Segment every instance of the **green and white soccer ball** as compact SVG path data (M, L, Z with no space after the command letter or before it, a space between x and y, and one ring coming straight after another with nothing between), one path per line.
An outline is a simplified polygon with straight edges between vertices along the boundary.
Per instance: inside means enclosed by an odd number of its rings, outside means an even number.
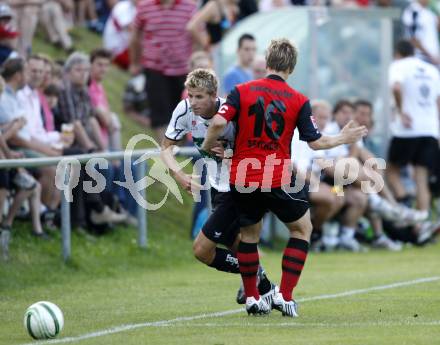
M24 325L30 336L36 339L44 339L55 338L62 330L64 323L63 315L59 307L51 302L44 301L40 301L27 308L24 318Z

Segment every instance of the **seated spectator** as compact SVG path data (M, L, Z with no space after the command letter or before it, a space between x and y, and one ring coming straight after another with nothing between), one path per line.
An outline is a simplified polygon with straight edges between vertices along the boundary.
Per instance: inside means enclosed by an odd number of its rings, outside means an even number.
M354 104L354 119L358 124L366 127L369 131L368 135L363 138L362 139L365 148L369 151L376 157L380 157L380 147L378 142L374 141L371 135L374 126L373 111L373 106L369 101L365 100L357 100Z
M60 130L63 123L67 124L72 123L74 124L75 141L76 145L87 152L96 150L103 151L107 149L101 135L101 130L88 93L87 85L90 68L89 56L77 52L70 55L64 65L65 79L59 97L59 102L55 117L56 127Z
M223 87L224 95L226 95L237 85L249 81L253 79L251 68L256 52L256 44L255 39L252 35L248 34L243 34L239 39L238 44L237 55L238 59L238 63L226 72L223 81Z
M260 55L259 55L257 56L256 56L252 64L252 67L253 79L260 79L265 78L266 74L266 61L264 56Z
M15 49L16 43L16 39L20 34L13 28L12 24L13 12L10 7L6 4L0 4L0 65L2 65L7 59L11 58L15 58L19 56L17 51Z
M39 14L44 0L15 0L10 2L12 7L16 13L17 28L20 33L17 49L21 56L27 56L31 53L32 47L32 41L34 36L38 21Z
M114 63L123 69L127 70L130 64L129 51L130 38L133 22L136 15L136 6L137 0L125 0L117 3L114 7L105 25L105 28L103 34L103 44L104 48L111 51L112 55L112 59Z
M105 146L111 151L117 151L121 150L121 125L118 116L110 110L109 103L102 83L107 73L110 63L111 56L110 52L104 49L96 49L91 53L90 58L91 69L88 89L91 102L98 121L100 125L102 134L102 140L105 141Z
M49 37L49 41L54 45L61 48L70 53L73 51L73 45L72 40L68 32L68 24L66 20L66 16L73 11L73 0L47 0L42 4L40 16L41 16L41 21L45 28Z

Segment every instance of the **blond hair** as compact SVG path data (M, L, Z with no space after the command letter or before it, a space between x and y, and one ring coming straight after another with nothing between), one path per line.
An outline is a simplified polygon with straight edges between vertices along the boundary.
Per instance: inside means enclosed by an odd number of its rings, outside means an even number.
M267 68L279 72L285 72L292 73L295 67L297 60L297 56L298 52L294 44L289 41L290 40L283 38L272 40L267 50L266 55L266 62Z
M208 94L215 95L217 94L218 84L217 78L214 71L209 69L203 69L199 68L189 73L186 79L185 84L186 89L200 89L205 90Z

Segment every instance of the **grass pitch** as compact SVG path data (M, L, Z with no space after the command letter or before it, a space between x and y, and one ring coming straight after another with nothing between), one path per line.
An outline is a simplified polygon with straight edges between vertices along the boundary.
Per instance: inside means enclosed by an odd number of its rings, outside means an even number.
M27 306L38 300L49 300L60 306L65 315L65 327L57 341L72 336L71 344L180 344L224 345L230 344L440 344L440 280L416 283L374 291L360 291L348 296L328 296L333 294L415 280L420 278L439 277L440 244L422 248L407 248L401 253L377 251L361 254L345 253L311 254L296 293L296 299L305 301L300 303L300 318L294 319L283 318L276 310L266 317L248 317L233 300L239 281L239 276L215 271L191 259L190 242L182 236L175 236L166 255L159 255L166 237L153 235L152 241L162 242L162 246L150 248L147 252L124 248L135 233L128 231L117 233L88 245L89 253L82 253L83 259L75 265L54 265L54 271L35 278L38 284L26 283L24 278L12 278L9 270L22 265L19 258L10 263L8 269L0 265L0 277L8 276L18 284L23 280L23 286L6 285L0 292L0 344L11 345L33 343L22 325L23 314ZM279 282L281 253L266 252L262 260L272 279ZM99 247L107 245L117 239L119 248L109 246L117 252L97 255L92 267L81 269ZM26 241L27 236L18 236L15 242ZM221 316L208 316L217 312L231 312ZM105 331L95 337L90 337L91 333ZM99 266L111 264L112 268ZM37 272L43 270L41 266L36 268ZM79 242L89 240L78 238ZM39 254L34 260L40 261Z

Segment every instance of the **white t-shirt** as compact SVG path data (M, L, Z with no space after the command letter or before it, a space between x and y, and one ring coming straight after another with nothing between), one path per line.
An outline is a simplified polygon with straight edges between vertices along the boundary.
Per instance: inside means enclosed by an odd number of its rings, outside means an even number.
M393 136L409 138L410 137L431 136L437 138L439 137L439 125L437 99L440 95L440 75L438 69L432 65L414 57L409 57L397 60L392 63L389 70L389 83L391 88L397 83L401 84L402 102L402 111L412 118L412 128L405 128L402 123L400 117L396 115L391 127Z
M430 9L423 7L418 1L414 1L405 8L402 17L402 21L405 27L407 37L412 38L413 37L420 41L421 45L434 57L439 57L440 55L439 39L438 34L438 18ZM426 57L420 50L416 49L416 56L426 60Z
M191 133L194 144L200 152L201 146L206 135L209 124L212 119L206 119L193 113L188 99L184 99L179 103L174 111L171 119L166 131L165 135L169 140L180 141L187 133ZM210 183L212 187L221 192L226 192L230 190L229 179L230 172L229 165L220 161L215 161L201 153L207 165L207 171ZM233 149L235 138L235 127L233 123L229 121L221 137L225 142L225 149ZM225 99L217 97L218 107L220 107L225 103Z
M133 22L136 15L136 7L132 1L128 0L118 2L114 7L106 23L103 35L103 44L104 48L110 50L114 55L118 55L128 49L130 38L130 32L128 29L129 25Z

